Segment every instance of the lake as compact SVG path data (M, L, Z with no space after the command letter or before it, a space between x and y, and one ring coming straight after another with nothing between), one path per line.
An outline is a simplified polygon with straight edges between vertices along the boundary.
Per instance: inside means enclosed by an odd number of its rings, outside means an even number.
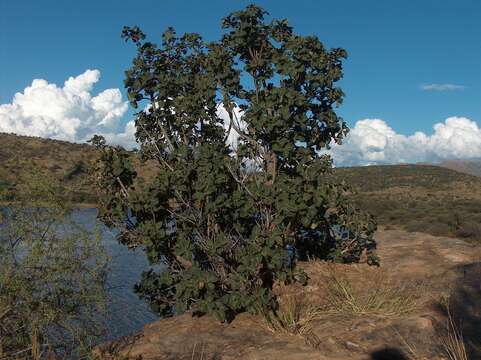
M101 229L103 244L111 258L110 271L108 275L108 295L110 300L108 308L107 331L106 340L114 339L140 330L145 324L157 320L158 316L149 310L148 305L135 294L133 290L134 285L140 280L141 273L149 268L147 259L142 249L131 250L125 246L118 243L115 237L115 233L102 225ZM97 209L80 209L74 211L72 215L77 223L80 224L88 229L92 229L96 223Z

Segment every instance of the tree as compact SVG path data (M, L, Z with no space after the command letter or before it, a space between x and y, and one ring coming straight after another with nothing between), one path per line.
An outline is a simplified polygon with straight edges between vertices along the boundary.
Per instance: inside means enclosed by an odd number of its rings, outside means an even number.
M0 210L0 359L43 359L48 352L70 358L88 353L88 348L94 344L98 335L102 333L101 318L105 300L105 288L107 257L99 238L77 224L70 218L70 209L63 199L59 186L47 176L41 180L33 179L19 187L15 202Z
M277 307L272 287L275 282L305 281L305 275L290 264L289 257L295 247L298 256L346 262L358 261L365 251L370 262L375 263L373 234L375 226L370 217L357 211L346 201L347 187L329 180L328 174L332 166L330 158L322 153L332 142L340 143L349 129L333 109L342 102L343 93L336 83L342 78L342 60L347 56L343 49L326 50L317 37L296 35L285 20L265 21L266 12L253 4L224 18L221 25L225 32L220 41L206 42L197 33L178 36L171 27L163 34L161 47L145 40L145 36L138 27L125 27L121 35L135 44L137 51L132 67L126 71L125 84L132 107L144 106L136 115L136 138L140 146L139 155L146 165L154 163L155 175L145 184L137 183L126 150L107 146L101 137L93 141L104 151L98 167L98 181L103 192L101 217L107 224L121 228L119 239L125 244L145 247L151 264L162 264L162 270L145 272L136 290L161 314L166 315L191 310L195 313L209 313L223 320L232 319L238 312ZM349 229L349 238L341 238L333 225ZM227 144L228 135L238 136L237 144Z

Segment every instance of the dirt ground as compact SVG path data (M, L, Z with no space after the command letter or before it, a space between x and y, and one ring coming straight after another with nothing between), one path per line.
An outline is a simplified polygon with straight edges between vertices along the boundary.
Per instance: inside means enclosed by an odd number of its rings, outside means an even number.
M481 246L455 239L401 231L380 229L376 236L382 264L378 269L364 265L336 265L319 262L301 263L311 278L307 287L296 286L282 289L281 299L291 299L287 308L299 315L298 323L288 329L270 324L263 318L242 314L229 324L222 324L208 317L194 318L188 314L155 322L146 326L142 332L101 347L102 358L135 359L187 359L191 360L230 359L268 360L281 359L295 360L308 359L396 360L449 359L446 348L450 338L458 339L458 344L464 345L469 359L481 359Z

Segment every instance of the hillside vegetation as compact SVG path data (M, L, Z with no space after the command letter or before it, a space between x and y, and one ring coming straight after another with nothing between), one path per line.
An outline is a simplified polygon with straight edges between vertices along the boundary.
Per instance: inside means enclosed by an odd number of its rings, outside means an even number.
M464 237L470 239L481 238L481 178L476 177L438 166L420 165L394 165L345 168L336 168L333 175L339 180L344 180L358 189L355 198L358 205L375 215L379 224L384 226L400 228L410 231L419 231L437 235ZM97 152L92 146L84 144L73 144L68 142L0 133L0 200L13 200L18 187L26 179L33 176L51 176L59 181L67 199L80 204L96 204L96 192L89 174L89 168L97 156Z
M89 169L96 157L96 151L93 147L86 144L74 144L69 142L31 137L18 136L11 134L0 133L0 180L0 200L14 200L20 186L32 177L44 176L51 177L59 182L66 198L75 203L95 203L96 199L92 181L88 175Z
M481 239L481 178L461 173L448 169L436 166L420 165L396 165L392 166L377 166L346 168L339 168L335 170L335 177L352 185L358 190L354 196L358 205L375 215L379 224L384 226L400 228L410 231L418 231L440 236L455 236L470 239Z

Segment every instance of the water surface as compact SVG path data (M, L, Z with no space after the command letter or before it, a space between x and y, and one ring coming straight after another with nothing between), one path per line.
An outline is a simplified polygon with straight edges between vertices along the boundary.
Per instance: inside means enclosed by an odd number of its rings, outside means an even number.
M133 288L136 283L140 280L141 273L149 268L147 259L142 249L131 250L125 246L118 243L115 237L115 233L104 226L101 226L102 238L103 244L111 258L110 269L108 276L108 289L109 304L107 310L107 340L114 339L140 330L145 324L158 319L157 315L150 311L148 305L135 294ZM97 209L80 209L74 211L72 215L75 221L88 229L92 229L96 223Z

